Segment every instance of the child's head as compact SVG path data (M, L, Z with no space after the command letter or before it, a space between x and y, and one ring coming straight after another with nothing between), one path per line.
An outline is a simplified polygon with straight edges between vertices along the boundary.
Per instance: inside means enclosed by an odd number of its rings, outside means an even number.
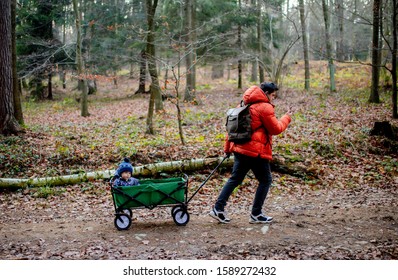
M127 171L125 171L121 173L121 178L125 179L123 180L129 180L127 179L131 178L132 175L131 172Z
M123 162L119 165L117 172L118 175L124 179L129 179L132 175L133 171L133 167L130 163L129 159L127 158L125 158Z

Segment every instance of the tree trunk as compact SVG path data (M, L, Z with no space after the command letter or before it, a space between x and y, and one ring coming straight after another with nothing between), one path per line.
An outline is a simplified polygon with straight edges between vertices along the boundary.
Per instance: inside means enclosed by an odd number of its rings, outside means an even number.
M49 100L53 100L52 84L52 72L49 72L48 75L48 84L47 86L48 90L48 94L47 99Z
M196 96L195 91L195 56L194 39L193 41L195 31L193 26L195 25L193 21L195 17L194 14L195 12L193 0L185 0L185 26L186 28L185 33L186 55L185 59L186 63L186 86L184 98L185 101L191 101L195 100Z
M0 178L0 189L14 189L30 187L51 186L69 185L84 182L103 179L110 179L114 174L116 170L106 170L104 171L89 172L79 174L53 177L22 179L6 178ZM133 176L138 178L143 177L155 177L162 173L167 173L171 174L176 173L190 173L208 168L213 169L217 164L221 162L223 158L206 158L202 159L196 159L168 162L164 162L139 166L135 166ZM289 174L296 177L303 178L317 178L317 174L312 171L307 170L299 165L294 165L290 166L277 158L275 158L271 163L271 167L274 172L279 172L285 174ZM231 157L223 162L222 167L232 168L234 159Z
M155 103L155 99L153 91L154 91L153 86L153 84L151 84L150 87L150 98L149 102L147 119L146 124L146 133L149 134L153 135L154 133L153 123L153 119Z
M344 55L344 8L343 4L344 4L343 0L336 0L335 4L335 8L337 17L338 25L338 36L336 50L336 56L339 61L343 61L345 60Z
M81 116L86 117L87 117L90 115L88 111L88 91L87 80L85 79L82 80L83 84L81 109Z
M180 105L180 99L179 90L180 84L179 86L180 80L180 66L178 65L178 71L177 73L174 67L172 67L172 71L174 78L175 82L175 86L174 90L176 94L175 103L175 104L177 111L177 118L179 133L180 139L183 146L185 145L185 141L184 136L182 125L182 117Z
M224 76L224 66L222 62L218 62L220 63L214 64L212 66L212 72L211 77L213 80L216 79L223 78Z
M240 21L239 20L238 27L238 44L239 50L238 69L238 89L242 89L242 61L241 57L242 53L242 25ZM239 11L241 14L242 6L241 0L239 0Z
M64 69L62 69L61 75L62 85L63 89L66 89L66 70Z
M392 0L392 5L393 9L392 16L392 28L393 38L392 59L392 96L393 110L392 117L396 119L398 118L397 103L397 70L398 72L397 65L397 57L398 53L397 49L398 45L397 31L398 25L397 19L398 13L398 7L397 0Z
M193 88L195 95L195 99L196 97L196 71L197 55L196 48L197 36L197 32L196 23L197 25L196 2L198 0L189 0L192 1L192 24L191 28L192 32L191 40L194 46L192 54L193 56L193 64L191 68L192 76L191 78L192 82L192 90Z
M151 0L146 0L148 30L146 54L147 52L148 65L149 71L151 78L150 94L153 95L153 99L155 103L155 110L159 111L163 110L163 105L161 95L160 86L158 78L158 72L157 72L155 48L154 42L155 38L155 32L154 19L157 6L158 0Z
M387 137L389 139L397 141L397 134L398 132L394 132L398 129L389 123L391 122L385 121L381 121L383 122L375 122L373 127L369 133L369 135L375 136L373 135L375 135Z
M264 81L265 77L263 61L263 54L262 47L263 49L262 38L262 22L261 5L261 1L259 0L257 0L257 30L258 50L258 55L259 77L260 83Z
M252 60L254 61L251 63L252 70L251 68L251 76L250 81L253 82L257 82L258 72L257 74L258 65L257 67L258 63L256 60Z
M12 32L12 64L13 86L13 91L14 111L14 115L19 124L22 125L24 124L22 105L22 91L19 90L18 76L17 71L17 65L16 42L16 0L12 0L11 5L11 10Z
M309 48L307 34L307 26L305 18L305 11L304 0L299 0L299 4L300 18L302 30L303 51L304 55L305 73L305 82L304 86L305 90L309 90L310 88L310 76L309 55Z
M95 79L93 80L87 80L88 95L92 95L96 94L97 90L97 84Z
M147 67L146 51L144 50L142 50L140 54L140 66L139 83L139 87L135 94L143 93L147 93L145 92L146 76L146 65Z
M152 4L152 0L146 0L147 16L148 30L146 51L146 55L148 63L149 72L152 80L150 87L150 97L148 109L147 122L146 121L147 126L146 133L150 134L154 134L153 121L154 110L156 105L156 109L160 110L162 107L158 77L156 66L155 56L154 35L154 17L158 1L156 0ZM160 104L157 101L160 97Z
M379 95L379 91L380 63L379 59L380 57L379 41L380 17L380 12L382 0L374 0L373 7L373 26L372 49L372 78L371 93L369 99L369 103L380 103Z
M300 38L301 37L297 37L295 40L290 42L286 48L286 49L282 55L281 59L280 59L276 68L275 73L274 82L277 84L279 84L279 81L282 74L282 70L284 59L285 59L287 55L290 50L294 45Z
M334 76L335 71L335 67L333 61L332 52L332 48L330 34L329 9L327 3L326 5L326 0L322 0L323 14L324 17L325 31L326 55L328 60L328 64L330 81L330 91L334 91L336 90L335 83L335 74Z
M12 33L11 10L11 0L4 0L0 2L0 62L1 60L0 67L0 134L8 135L9 134L14 134L21 132L21 128L14 116L13 86L12 56Z
M73 0L73 7L74 11L76 28L77 32L76 50L77 72L79 77L79 81L80 89L82 90L81 99L82 104L81 105L81 116L86 117L90 115L88 111L88 101L87 86L83 71L82 47L81 23L81 19L82 19L80 10L78 6L78 0Z

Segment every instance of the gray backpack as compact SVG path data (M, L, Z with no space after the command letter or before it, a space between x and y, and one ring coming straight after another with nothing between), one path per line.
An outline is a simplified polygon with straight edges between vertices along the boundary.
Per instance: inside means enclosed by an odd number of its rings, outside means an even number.
M250 104L245 105L242 99L240 107L229 109L227 112L226 128L228 135L228 140L232 142L241 144L247 142L251 140L252 132L251 125Z

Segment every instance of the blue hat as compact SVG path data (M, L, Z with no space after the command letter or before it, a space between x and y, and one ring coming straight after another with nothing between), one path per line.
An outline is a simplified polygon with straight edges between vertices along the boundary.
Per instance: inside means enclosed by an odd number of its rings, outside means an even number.
M133 171L133 167L130 163L129 159L127 158L124 159L124 160L119 166L117 170L117 172L119 175L119 176L124 172L130 172L132 175Z
M267 92L270 94L277 90L279 90L276 84L272 83L264 82L260 84L260 88L262 89L264 93Z

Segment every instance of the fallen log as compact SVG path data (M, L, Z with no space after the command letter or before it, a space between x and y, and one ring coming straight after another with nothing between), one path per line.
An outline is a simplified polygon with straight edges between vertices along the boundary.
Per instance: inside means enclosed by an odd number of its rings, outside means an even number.
M30 187L54 186L69 185L84 182L105 179L110 179L114 174L116 170L107 170L103 171L87 172L77 174L60 176L39 178L20 179L10 178L0 178L0 188L16 189ZM133 176L136 177L153 177L158 175L161 173L174 173L179 172L188 173L209 167L215 166L223 158L208 158L204 159L197 159L157 163L140 166L135 166ZM221 166L232 166L233 162L233 159L227 159Z
M109 180L114 174L116 170L106 170L104 171L86 172L78 174L51 177L23 179L9 178L0 178L0 189L15 189L31 187L56 186L69 185L90 181L101 180ZM143 177L155 177L162 173L192 173L192 172L208 168L213 168L222 161L222 157L212 158L185 160L180 161L164 162L150 164L134 167L134 171L133 176L138 178ZM273 171L283 173L302 178L305 177L316 177L316 175L300 166L289 166L277 159L275 159L271 164ZM231 157L222 163L220 167L225 167L232 168L234 160L233 157Z

